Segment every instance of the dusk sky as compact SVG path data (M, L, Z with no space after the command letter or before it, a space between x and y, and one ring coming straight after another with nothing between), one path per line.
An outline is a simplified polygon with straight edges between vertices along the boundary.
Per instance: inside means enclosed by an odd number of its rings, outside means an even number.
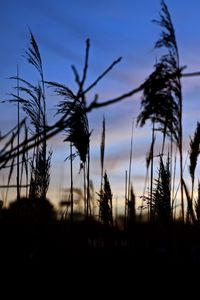
M29 0L2 0L0 8L0 34L1 38L0 59L0 99L4 100L9 98L8 93L13 91L14 82L7 78L15 75L18 63L21 77L34 81L37 75L32 66L27 63L23 56L29 44L29 27L33 33L38 43L43 60L45 79L64 83L75 91L77 89L71 69L73 63L81 73L84 60L86 38L90 38L91 44L89 62L89 71L86 86L93 82L114 60L121 56L123 57L122 61L94 88L88 98L88 103L93 100L94 94L99 94L99 103L108 100L127 92L140 85L152 71L157 58L159 58L160 52L154 49L154 45L160 34L160 28L150 21L159 18L160 0L103 0L99 1L85 0L43 0L37 1ZM118 196L119 206L123 206L124 182L125 169L128 170L132 120L136 118L140 110L141 94L137 94L132 97L114 105L93 111L89 114L90 128L93 132L91 138L91 178L94 182L97 191L100 184L100 143L103 114L106 119L106 140L105 165L113 191L114 199ZM181 1L168 0L166 3L170 11L175 30L179 48L181 65L187 65L187 72L200 71L200 20L199 16L200 4L199 0ZM189 135L193 135L196 124L199 119L200 77L183 79L183 102L184 158L189 148ZM59 135L48 142L48 147L53 150L51 181L49 192L49 197L55 204L59 199L59 188L69 186L68 174L69 163L63 161L69 154L68 145L63 143L64 135ZM137 199L142 195L145 173L145 157L150 145L151 135L149 124L143 128L134 128L133 150L132 180ZM1 132L6 132L16 124L16 108L10 104L0 104L0 126ZM47 89L48 120L51 125L54 121L53 116L56 110L56 105L61 98L54 95L52 90ZM79 168L77 163L75 174L75 186L82 187L82 177L78 174Z

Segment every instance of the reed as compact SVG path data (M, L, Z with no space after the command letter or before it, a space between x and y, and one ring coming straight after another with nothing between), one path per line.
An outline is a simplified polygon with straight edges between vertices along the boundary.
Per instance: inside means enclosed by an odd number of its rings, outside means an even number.
M195 175L195 171L197 164L197 160L199 155L200 147L200 124L198 121L196 127L196 129L193 138L190 139L190 144L189 157L190 161L189 170L192 181L192 186L191 199L193 200L194 187Z
M72 221L74 212L74 204L73 193L74 189L73 174L73 160L77 155L80 159L80 169L84 169L84 198L85 214L87 218L91 216L91 204L90 153L90 144L91 132L88 119L88 113L95 109L115 103L142 91L141 110L137 119L137 125L143 127L149 120L152 125L152 135L151 148L147 160L147 176L150 167L150 193L146 198L150 213L150 220L171 221L174 207L174 183L172 183L172 167L169 167L173 158L171 149L171 156L164 160L164 153L166 149L166 140L170 137L170 142L175 144L179 151L180 163L181 214L183 222L185 217L184 200L184 191L188 205L188 213L194 223L196 219L193 209L195 174L199 152L200 134L200 124L198 123L194 136L190 142L190 163L189 170L192 181L192 188L190 196L186 183L183 178L183 153L182 148L183 140L182 117L182 94L181 77L196 76L200 73L183 73L184 67L180 67L179 54L175 32L169 11L164 1L161 1L161 11L159 20L155 21L161 28L161 35L155 44L155 48L161 48L165 51L156 62L153 71L142 84L129 92L108 101L98 102L99 97L95 94L93 101L88 102L88 94L113 67L121 61L121 57L116 60L94 80L86 86L89 67L90 41L86 39L85 58L81 76L74 64L72 68L78 88L76 92L72 91L67 85L54 81L45 81L42 60L39 48L35 38L30 31L30 44L26 53L27 60L39 72L39 82L32 84L18 75L11 78L17 81L16 92L11 94L12 98L9 102L17 104L19 117L19 104L31 123L31 130L28 131L24 121L20 122L19 118L17 127L4 136L8 139L0 151L0 169L9 168L6 184L6 198L15 166L17 166L17 198L20 198L21 187L30 185L29 192L29 198L45 198L50 180L51 152L47 153L47 140L59 132L64 131L66 136L64 141L70 143L71 174L71 195L70 204ZM99 215L102 222L106 224L112 225L112 194L107 174L104 169L105 151L105 118L103 118L100 152L101 174L99 209ZM135 220L135 198L131 182L131 174L133 139L133 130L132 128L131 147L128 172L126 176L125 199L125 219ZM47 126L45 84L54 88L55 93L62 97L57 107L57 115L62 116L51 126ZM156 132L162 133L162 141L159 166L157 179L155 181L155 154ZM19 137L23 128L24 139L20 142ZM174 166L173 182L175 182L175 161ZM29 156L31 148L33 151L31 161ZM22 183L25 171L26 183ZM21 170L19 170L20 160L21 156ZM195 203L196 215L198 210Z
M99 194L100 199L99 200L99 216L102 223L106 226L113 226L113 222L112 207L112 193L108 177L106 171L104 174L103 180L104 178L103 184L103 188L101 194Z

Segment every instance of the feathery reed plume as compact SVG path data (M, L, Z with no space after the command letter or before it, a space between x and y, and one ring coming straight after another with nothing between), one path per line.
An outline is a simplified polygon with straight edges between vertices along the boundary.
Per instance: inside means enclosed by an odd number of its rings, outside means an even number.
M41 178L43 182L42 184L43 188L43 193L42 197L45 199L46 195L45 191L49 188L44 185L49 181L49 174L46 173L48 169L45 168L47 163L48 166L48 161L50 160L52 153L50 152L48 158L47 155L47 148L46 129L46 125L47 127L46 120L46 100L45 96L44 77L42 61L38 45L32 32L30 30L30 45L27 51L26 52L26 57L29 63L33 65L39 73L41 81L41 102L40 100L39 105L41 108L42 112L43 112L41 117L39 114L39 119L41 119L42 125L42 133L44 138L42 144L43 142L42 151L43 159L41 162L43 165L43 177Z
M45 98L44 77L43 72L42 61L38 46L36 41L31 31L30 32L30 45L25 53L27 61L34 66L39 73L41 81L36 86L25 80L19 77L18 73L16 77L10 77L17 80L17 95L13 94L10 95L14 98L8 101L11 102L17 102L18 106L21 105L24 111L30 119L34 127L34 130L30 130L33 136L35 135L35 145L30 147L36 147L36 150L34 151L31 166L31 183L35 188L40 190L41 198L45 198L48 188L49 187L45 185L49 183L49 168L46 166L50 166L50 159L52 154L50 151L48 157L46 157L47 140L46 133L46 102ZM24 143L28 143L28 139L25 139L22 144L18 144L17 151L19 156L20 152L23 153ZM41 183L42 190L38 187L36 187L36 182ZM33 187L30 187L31 193L33 192ZM19 95L20 91L24 96ZM34 176L39 176L39 180ZM32 194L38 195L38 193L36 192ZM38 170L42 173L39 175ZM40 166L36 165L40 162Z
M153 207L155 218L159 221L164 222L168 222L170 221L172 216L171 205L171 201L170 180L171 182L170 175L170 162L169 155L165 166L163 162L162 156L160 156L160 166L159 168L158 179L155 180L155 187L153 191Z
M190 161L189 170L191 177L192 181L192 185L191 200L193 201L194 184L195 176L195 171L197 163L198 156L200 152L200 124L198 121L197 124L196 129L194 135L195 136L191 139L190 140L190 146L189 157Z
M175 119L174 125L169 127L174 131L171 131L171 137L173 134L175 139L179 148L180 164L180 170L181 192L181 206L182 218L184 222L184 209L183 186L183 163L182 142L183 138L182 121L182 90L180 78L180 75L184 67L180 67L178 46L177 45L175 33L170 14L166 4L163 0L161 0L161 7L160 20L154 20L162 29L161 35L155 45L155 48L165 48L167 51L167 53L161 56L159 63L163 66L165 74L165 88L168 93L168 98L170 98L172 105ZM162 87L160 91L163 91Z
M170 188L170 163L169 154L167 160L166 165L164 165L162 155L160 155L160 163L158 171L158 178L154 180L154 186L153 190L152 195L147 196L143 196L143 201L147 203L147 204L149 208L149 202L151 202L152 208L152 210L151 221L156 220L160 222L165 222L163 223L169 222L172 218L171 202L170 197L171 193Z
M63 141L68 141L72 143L76 149L77 151L76 155L79 155L81 162L85 163L86 162L89 144L90 134L89 130L89 126L87 116L85 112L84 105L80 100L75 97L73 100L69 99L66 98L66 100L61 102L60 103L58 107L58 113L60 113L64 114L68 113L68 128L66 128L67 138Z
M37 154L35 159L34 156L30 163L31 173L30 183L29 196L32 199L45 199L44 195L46 195L49 185L50 181L50 177L51 157L52 153L53 152L49 151L48 157L45 161L45 167L44 164L43 155L44 151L43 148L43 144L42 144L39 149L38 153ZM45 178L44 175L44 166L45 168Z
M99 216L102 223L107 226L113 225L112 206L112 193L108 177L106 171L104 174L104 180L102 193L98 194L100 198L99 201L99 211L100 215Z
M42 61L38 45L32 32L30 30L30 46L29 46L27 51L25 51L26 57L26 58L30 64L32 64L38 71L42 79L43 79L43 72Z
M138 117L137 122L142 127L145 123L149 119L154 123L158 123L163 134L163 142L162 153L164 149L165 134L169 135L177 144L179 148L180 162L181 192L181 200L182 218L184 221L184 210L183 187L182 181L183 175L182 148L182 92L180 78L181 71L185 68L181 68L179 64L179 55L176 41L175 32L168 9L164 1L162 0L161 3L161 7L160 20L153 21L162 27L161 35L155 45L155 48L165 48L168 52L161 56L158 63L155 66L155 70L144 83L142 103L143 110Z
M58 113L63 114L63 119L67 119L67 125L65 129L67 133L67 138L64 140L71 142L75 147L82 163L83 163L83 168L85 171L85 165L87 165L87 173L84 171L84 177L87 176L87 187L83 189L86 190L87 188L86 211L87 218L89 213L89 207L90 191L89 184L90 180L89 176L90 164L90 137L91 133L89 130L89 125L87 115L87 113L93 109L93 105L97 100L97 96L96 94L94 100L88 107L86 101L86 94L94 87L95 87L102 78L122 59L120 58L112 63L95 81L86 88L84 86L86 79L88 69L88 65L90 44L89 39L86 42L85 61L83 69L83 73L82 80L75 66L71 66L75 76L75 80L79 88L77 93L73 93L72 90L65 85L57 82L47 81L46 83L50 86L54 88L56 93L64 97L64 101L60 102L58 109Z
M47 183L49 186L49 170L51 155L52 155L50 151L48 156L44 161L44 153L46 153L46 141L44 136L44 141L40 144L40 135L43 135L44 131L44 119L43 117L45 113L41 106L41 102L43 95L42 88L39 83L35 86L25 80L21 78L17 78L22 85L18 86L19 91L25 96L20 95L20 97L17 96L19 95L11 94L14 99L8 100L11 104L16 102L21 105L23 110L27 115L29 117L34 129L29 128L32 135L36 134L36 143L38 142L35 153L33 155L32 161L30 166L31 172L31 178L29 195L32 197L36 197L45 198L48 188ZM28 141L27 139L24 142L25 145ZM15 77L11 77L11 79L15 79ZM36 189L36 191L33 190Z
M22 107L23 110L30 119L31 123L34 127L34 132L31 128L31 133L34 134L34 133L38 134L42 132L43 128L43 124L41 118L39 117L43 115L43 111L41 108L41 104L40 106L42 95L42 89L40 83L36 86L33 85L25 80L21 78L11 77L11 79L18 79L21 84L24 84L18 87L19 91L24 94L24 98L21 94L19 98L19 96L15 94L11 93L12 98L14 99L8 100L8 102L13 103L19 103Z
M44 77L43 70L42 61L38 45L32 32L30 30L30 46L29 46L27 51L25 51L27 61L34 66L39 73L41 81L41 95L39 105L41 109L41 111L43 111L42 118L43 126L44 142L43 152L44 150L43 156L44 154L44 162L46 158L46 133L46 101L45 96L44 81Z
M137 124L141 127L145 124L147 120L150 120L152 124L152 132L151 153L151 157L148 157L147 164L151 163L151 170L150 191L150 195L152 198L153 188L153 176L154 154L155 132L155 125L158 124L158 130L163 133L163 142L161 155L163 155L166 134L177 140L177 105L173 98L171 94L171 86L167 82L169 76L167 72L166 67L162 61L155 65L155 70L149 77L144 84L143 94L141 103L142 111L139 115L137 119ZM151 219L152 206L150 201L150 217Z

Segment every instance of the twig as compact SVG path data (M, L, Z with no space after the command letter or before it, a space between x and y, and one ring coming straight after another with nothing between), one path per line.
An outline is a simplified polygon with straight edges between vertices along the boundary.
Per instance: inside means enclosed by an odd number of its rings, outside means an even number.
M94 109L97 108L98 108L110 105L118 102L122 100L132 96L137 93L143 90L144 86L144 82L143 84L127 93L123 94L120 96L113 99L102 102L93 101L87 108L87 112L89 112Z
M115 65L121 61L122 57L120 57L110 65L97 79L85 90L84 89L83 94L85 94L90 90L104 77Z

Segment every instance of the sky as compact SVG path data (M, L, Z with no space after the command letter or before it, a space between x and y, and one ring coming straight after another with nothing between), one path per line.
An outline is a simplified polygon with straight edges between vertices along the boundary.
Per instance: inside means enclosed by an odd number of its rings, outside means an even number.
M83 0L17 0L1 0L0 11L0 35L1 39L0 56L0 99L4 100L9 98L8 93L12 92L13 82L9 77L16 75L16 69L18 64L20 76L28 80L33 81L37 78L34 69L24 60L24 54L29 44L29 28L32 31L38 43L43 61L45 80L63 82L75 91L77 89L71 67L73 63L81 73L83 67L86 39L89 38L91 44L89 62L89 69L86 86L93 82L115 59L122 56L122 60L94 89L89 95L88 102L92 101L95 93L99 94L99 102L111 99L133 89L141 84L153 70L153 66L160 53L154 49L154 45L159 36L160 28L151 21L159 18L160 0L103 0L99 1ZM94 182L97 191L100 187L100 147L101 133L103 114L106 119L106 138L105 165L110 181L113 192L114 202L117 198L119 207L123 208L125 171L128 170L132 120L136 118L140 111L141 94L137 94L130 98L111 106L95 110L88 115L91 132L91 178ZM200 71L200 21L199 16L200 4L199 0L181 1L166 0L175 29L180 53L181 65L187 66L187 72ZM56 204L61 196L60 189L69 187L69 162L63 162L69 153L68 145L62 141L65 135L61 134L48 142L48 147L53 150L51 180L48 197ZM183 108L184 154L186 158L189 144L189 138L193 133L199 117L199 102L200 90L199 77L183 79ZM131 178L138 202L143 191L145 172L145 159L150 143L151 137L150 124L142 128L134 128L133 135L133 160ZM1 132L6 132L16 124L16 108L10 104L0 104L0 126ZM61 100L52 91L47 90L48 122L52 125L57 103ZM82 187L82 176L78 174L79 164L78 159L75 171L75 183L76 187ZM1 181L5 174L0 174Z

